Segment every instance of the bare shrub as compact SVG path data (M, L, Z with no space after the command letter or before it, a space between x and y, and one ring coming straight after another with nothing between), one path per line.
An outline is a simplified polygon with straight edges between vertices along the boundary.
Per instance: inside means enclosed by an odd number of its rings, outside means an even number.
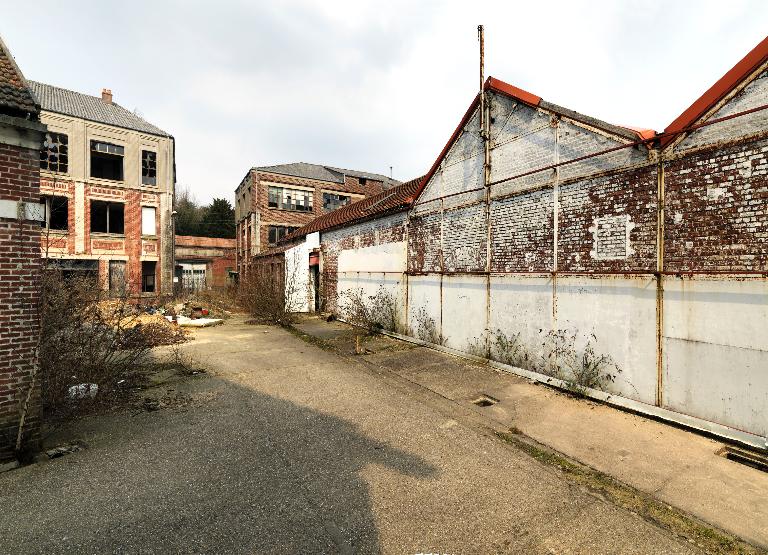
M441 331L438 332L435 320L431 317L429 315L424 307L420 307L415 316L417 324L417 337L423 341L433 344L442 345L446 342Z
M497 329L493 332L491 350L491 358L508 365L530 370L531 368L531 357L527 350L520 340L520 331L511 335L506 335L501 329Z
M279 274L258 270L250 272L239 281L237 292L237 303L252 316L257 320L275 324L287 325L293 322L294 318L287 304L283 280Z
M131 379L147 361L147 355L153 344L151 337L154 330L136 324L141 314L136 307L125 299L111 299L104 303L103 293L93 278L81 277L64 278L59 272L47 271L43 273L41 295L41 332L38 353L42 408L45 414L54 420L68 417L99 400L103 400L122 389L121 384ZM79 384L97 384L99 393L92 400L88 385L77 389ZM79 391L83 399L73 398L73 386L76 398Z
M339 309L342 316L348 323L365 330L370 334L374 334L384 330L399 333L403 331L400 322L397 300L394 294L384 286L380 285L375 295L366 296L362 288L350 289L343 292L339 299Z

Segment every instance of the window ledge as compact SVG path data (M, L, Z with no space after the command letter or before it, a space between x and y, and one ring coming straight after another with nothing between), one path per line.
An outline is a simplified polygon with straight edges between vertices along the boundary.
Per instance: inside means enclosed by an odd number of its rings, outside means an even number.
M69 230L62 230L48 229L42 228L41 230L41 234L46 235L46 234L60 236L65 236L69 234Z
M158 236L156 234L152 235L144 235L144 234L140 237L144 240L157 240L158 238Z
M112 233L104 232L100 232L90 231L90 237L104 238L125 239L125 234Z

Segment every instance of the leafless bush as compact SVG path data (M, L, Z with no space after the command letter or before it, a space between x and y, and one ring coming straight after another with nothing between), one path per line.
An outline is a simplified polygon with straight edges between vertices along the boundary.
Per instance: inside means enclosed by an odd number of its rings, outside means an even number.
M531 362L531 357L527 350L520 342L520 331L511 335L507 335L500 329L496 329L493 334L491 350L491 358L508 365L530 370Z
M398 306L396 297L391 291L380 285L375 295L366 296L362 288L352 289L343 292L339 299L339 309L342 316L348 323L365 330L371 335L383 330L399 333L403 331L400 322Z
M284 260L282 263L254 265L245 276L241 278L238 287L237 298L238 304L257 320L283 325L287 325L295 321L295 315L301 294L297 272L299 267L296 263L292 265L293 270L286 276Z
M420 307L415 316L417 324L417 337L423 341L433 344L443 345L445 341L442 332L438 332L435 320L431 317L429 315L424 307Z
M42 405L44 413L51 419L66 418L94 401L91 397L101 400L118 391L147 361L147 355L154 342L150 339L153 330L136 324L140 315L135 306L124 299L103 299L104 294L93 279L85 277L63 278L59 272L47 271L43 274L41 296L41 330L38 354ZM87 386L77 389L80 384L97 384L98 395Z

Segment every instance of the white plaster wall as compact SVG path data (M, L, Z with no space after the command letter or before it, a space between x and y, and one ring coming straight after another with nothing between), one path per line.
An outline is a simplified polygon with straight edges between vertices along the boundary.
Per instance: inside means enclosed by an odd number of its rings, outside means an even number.
M289 249L285 252L285 294L286 310L292 312L310 312L310 288L309 255L310 250L308 242L304 241L296 246Z
M761 435L768 435L768 282L764 279L668 279L665 283L664 314L664 372L663 404L667 408Z
M467 351L473 345L485 342L487 322L486 309L487 282L485 276L460 275L462 276L443 276L443 285L442 330L446 346L456 349Z
M338 273L359 272L404 272L406 268L406 242L399 242L387 243L360 248L340 251L338 259Z
M653 405L656 399L656 283L653 277L623 276L592 278L588 277L569 276L557 278L557 327L562 330L577 331L576 351L583 349L590 335L594 334L593 344L596 355L608 355L622 371L616 374L615 383L605 385L606 391Z
M419 319L420 309L424 308L424 313L427 318L431 318L435 324L436 330L440 333L442 325L441 302L441 279L439 275L428 275L426 276L409 276L408 283L408 321L409 335L418 338L425 339L419 336Z
M542 336L551 330L553 318L552 299L553 286L551 277L544 277L517 275L491 277L489 329L492 339L497 330L510 338L519 333L519 340L528 352L536 352L540 345Z

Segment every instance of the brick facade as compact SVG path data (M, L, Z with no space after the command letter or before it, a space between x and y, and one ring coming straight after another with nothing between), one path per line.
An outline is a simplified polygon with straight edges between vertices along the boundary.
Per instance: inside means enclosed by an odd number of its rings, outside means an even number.
M13 457L20 415L20 407L28 392L37 363L36 350L39 335L40 253L40 222L21 219L0 217L0 463ZM5 144L0 139L0 200L35 204L39 203L39 155L38 150ZM39 441L40 409L38 385L32 396L25 424L25 439L33 448Z
M384 181L368 177L363 179L350 175L345 175L343 183L307 178L262 171L255 168L250 170L237 189L235 197L238 245L238 271L242 272L251 257L269 248L269 226L283 226L297 228L307 224L324 213L323 206L323 192L339 193L351 197L352 202L381 192L384 187ZM271 185L312 189L312 211L296 211L269 207L268 189Z

